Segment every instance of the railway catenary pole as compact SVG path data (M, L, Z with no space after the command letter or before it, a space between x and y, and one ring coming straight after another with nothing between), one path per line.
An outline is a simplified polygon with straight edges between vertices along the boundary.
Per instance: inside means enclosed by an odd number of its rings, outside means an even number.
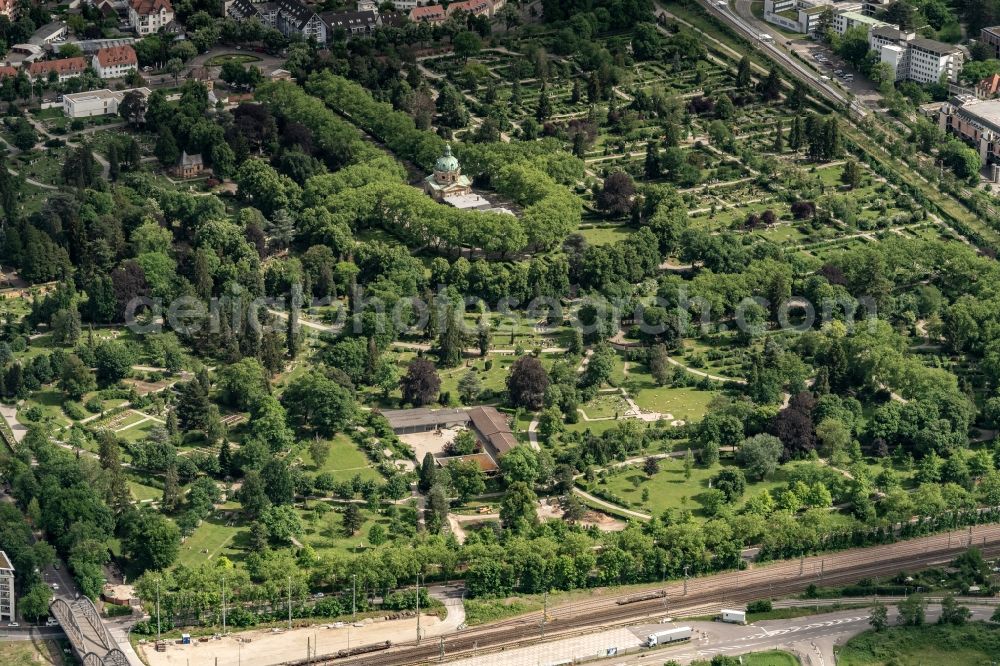
M943 533L933 537L923 537L912 542L900 542L883 546L828 555L825 559L831 559L831 572L824 572L825 583L832 584L850 583L864 577L891 575L901 569L914 570L932 565L943 555L954 556L958 551L944 552L948 540ZM694 609L698 606L723 601L750 601L764 594L789 594L801 591L806 583L795 578L793 560L762 567L743 574L743 588L736 592L726 581L727 574L705 577L690 584L689 596L679 609ZM650 606L662 603L661 599L623 606L616 604L621 595L565 605L557 609L561 636L567 633L592 631L596 625L615 626L632 622L648 614ZM538 631L534 625L519 617L453 636L449 641L449 655L468 655L472 650L477 658L484 649L488 651L538 643ZM416 648L412 642L375 657L369 655L363 660L349 660L342 663L346 666L401 666L435 659L439 646L423 645ZM987 544L985 556L1000 555L1000 525L974 526L974 543L985 534ZM679 594L683 587L678 580L674 593ZM736 578L730 573L729 583Z

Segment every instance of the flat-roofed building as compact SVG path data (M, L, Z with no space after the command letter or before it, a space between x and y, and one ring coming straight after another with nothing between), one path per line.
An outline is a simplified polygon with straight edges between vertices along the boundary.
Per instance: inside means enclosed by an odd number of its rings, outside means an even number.
M835 13L833 20L833 29L837 34L842 35L852 28L858 26L863 26L867 32L874 28L891 25L887 23L866 15L857 11L843 11Z
M386 410L382 413L395 433L399 436L459 428L469 428L476 436L484 451L497 464L502 456L517 446L517 441L510 427L507 416L493 407L484 406L470 409L435 409L423 408L396 410ZM441 458L447 460L453 458Z
M1000 26L994 26L990 27L981 28L980 41L986 44L991 48L994 58L1000 59Z
M878 54L880 62L887 63L894 72L894 80L899 81L907 80L919 83L937 83L943 78L950 82L956 82L964 60L965 53L959 46L919 37L913 32L901 30L895 26L883 25L871 29L869 33L869 46Z
M147 87L117 91L105 89L63 95L63 109L66 116L72 118L77 118L117 114L121 102L127 94L134 91L148 97L151 92Z
M12 622L16 620L15 592L15 569L4 551L0 551L0 620L4 620Z
M980 100L970 95L961 95L953 98L939 107L935 113L937 123L940 129L957 136L977 150L984 164L1000 164L1000 100Z

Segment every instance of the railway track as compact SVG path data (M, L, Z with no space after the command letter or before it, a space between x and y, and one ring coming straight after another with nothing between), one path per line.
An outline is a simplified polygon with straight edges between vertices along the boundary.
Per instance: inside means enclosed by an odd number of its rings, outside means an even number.
M636 591L569 603L548 611L544 634L550 639L569 637L638 622L648 618L681 612L692 614L767 597L787 595L805 590L810 584L831 585L856 582L861 579L895 574L902 570L917 570L952 559L971 545L980 547L987 556L1000 555L1000 525L982 525L968 529L884 545L778 562L739 572L730 572L688 580L686 595L683 581L657 586L667 596L623 604L618 603L637 595ZM444 637L443 641L436 637L396 644L388 651L359 658L314 657L314 664L332 666L403 666L441 661L442 654L448 660L501 650L509 650L541 642L542 612L535 612Z

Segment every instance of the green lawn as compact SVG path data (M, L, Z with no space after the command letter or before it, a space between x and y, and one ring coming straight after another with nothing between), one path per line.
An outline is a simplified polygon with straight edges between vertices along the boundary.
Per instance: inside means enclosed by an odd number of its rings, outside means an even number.
M600 393L593 399L580 407L586 414L591 419L617 418L625 414L629 407L627 403L618 392L614 393Z
M659 472L650 478L639 468L626 469L609 474L606 483L598 483L596 488L613 493L627 502L631 508L638 508L658 515L668 509L689 509L697 516L705 517L699 497L708 489L710 480L725 467L735 467L732 462L725 460L710 467L696 465L692 470L690 479L684 479L683 463L681 459L661 460ZM772 490L787 485L789 471L800 463L791 463L778 469L770 479L763 482L748 484L744 497L736 504L741 505L747 498L766 489ZM648 489L650 498L646 501L642 500L643 489Z
M260 58L252 54L238 53L233 53L229 54L223 54L210 58L206 63L207 66L221 66L227 62L234 62L240 64L245 64L260 61Z
M224 555L231 558L240 556L241 551L235 548L233 543L239 534L247 530L238 518L232 526L226 524L227 520L213 516L202 523L181 545L177 563L189 566L197 566L220 555Z
M381 481L381 475L374 469L373 465L366 455L360 450L350 438L343 434L339 434L330 441L330 452L322 468L317 468L308 451L308 447L302 448L301 457L304 465L311 471L318 473L329 472L339 481L349 480L356 475Z
M326 504L324 509L316 510L317 503L311 503L314 508L307 510L298 510L304 526L304 534L300 537L300 541L311 546L319 553L335 551L342 554L359 552L360 548L369 546L368 534L373 524L380 523L388 530L390 521L363 507L361 511L364 522L357 532L350 536L344 532L341 506Z
M837 663L841 666L913 666L936 665L961 666L990 666L1000 654L1000 627L983 623L974 623L961 627L931 625L919 627L905 627L893 626L880 633L868 631L852 639L838 650Z
M617 225L615 226L610 226L583 228L578 231L586 240L589 245L599 245L610 244L629 237L635 230L627 225Z
M62 652L58 643L54 641L33 641L10 641L0 642L0 662L5 666L37 666L44 664L59 666L65 663Z
M742 656L742 664L745 666L800 666L800 661L795 656L787 652L774 650L765 652L747 654Z
M148 420L138 425L130 427L122 431L116 433L116 436L130 442L135 442L148 437L152 430L163 425L156 421Z
M126 482L133 496L137 501L152 500L160 500L164 492L160 489L130 479Z

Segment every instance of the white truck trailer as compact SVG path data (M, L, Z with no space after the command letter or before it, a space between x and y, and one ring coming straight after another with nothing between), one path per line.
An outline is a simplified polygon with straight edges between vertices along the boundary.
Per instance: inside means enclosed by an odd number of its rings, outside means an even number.
M692 629L686 626L656 632L647 636L646 647L653 647L682 641L691 639L692 635Z
M723 622L744 625L746 624L746 612L742 610L726 609L722 609L720 613L719 620Z

